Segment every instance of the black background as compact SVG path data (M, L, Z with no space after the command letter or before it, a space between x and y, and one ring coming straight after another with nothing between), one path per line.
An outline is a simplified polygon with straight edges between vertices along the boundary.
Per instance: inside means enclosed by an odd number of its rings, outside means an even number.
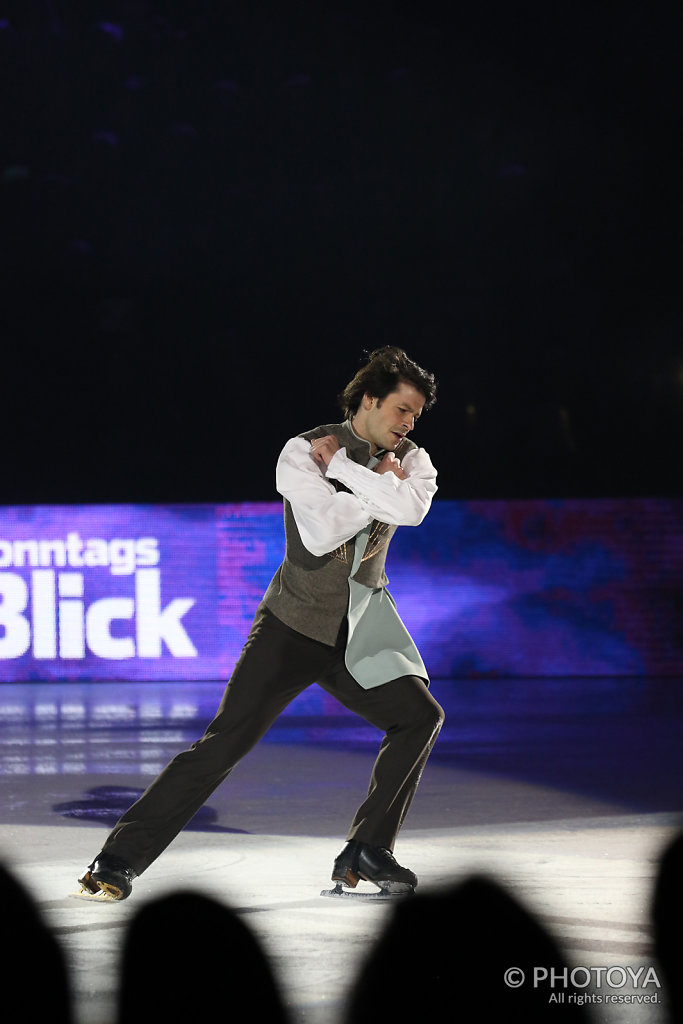
M339 417L335 397L359 366L363 350L398 343L439 379L439 401L414 434L439 468L440 499L682 495L683 349L681 342L681 67L677 4L250 3L45 2L9 8L0 20L2 282L2 503L274 500L274 459L288 436Z

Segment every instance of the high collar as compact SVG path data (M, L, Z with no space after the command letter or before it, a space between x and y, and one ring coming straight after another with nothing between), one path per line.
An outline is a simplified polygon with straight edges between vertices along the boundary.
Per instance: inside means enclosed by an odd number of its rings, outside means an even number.
M368 459L372 456L370 442L360 437L353 428L351 418L349 418L344 422L343 427L348 431L349 439L348 447L354 454L363 455ZM380 459L384 453L386 449L379 449L374 453L374 457Z

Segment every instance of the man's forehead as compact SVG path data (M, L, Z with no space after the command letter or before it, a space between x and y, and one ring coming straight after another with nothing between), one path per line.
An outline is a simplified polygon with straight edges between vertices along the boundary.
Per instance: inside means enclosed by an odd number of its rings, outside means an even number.
M411 411L416 412L421 411L426 401L425 395L411 384L405 382L401 382L396 390L390 393L387 398L395 398L403 402L407 405L411 406Z

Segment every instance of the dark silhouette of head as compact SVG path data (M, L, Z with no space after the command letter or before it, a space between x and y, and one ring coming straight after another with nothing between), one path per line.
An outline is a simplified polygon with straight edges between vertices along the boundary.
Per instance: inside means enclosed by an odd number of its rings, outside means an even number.
M190 892L178 892L144 905L131 922L124 945L119 996L119 1024L149 1024L150 1020L168 1024L206 1019L220 1005L220 1016L239 1021L258 1019L284 1024L286 1016L280 994L266 957L252 933L231 909L204 895Z

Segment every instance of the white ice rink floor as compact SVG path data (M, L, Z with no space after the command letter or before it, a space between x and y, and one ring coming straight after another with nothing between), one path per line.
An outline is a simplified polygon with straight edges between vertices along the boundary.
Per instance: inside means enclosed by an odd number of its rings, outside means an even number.
M348 823L367 786L376 741L351 729L348 719L318 723L303 715L297 728L276 732L251 753L210 800L205 811L135 883L133 897L122 903L94 904L72 898L78 874L98 851L118 812L197 731L219 689L179 687L46 687L39 685L1 687L0 857L33 896L66 953L78 1024L114 1024L120 953L129 919L145 902L179 889L200 891L232 906L258 937L269 958L294 1024L338 1024L354 977L391 911L386 903L320 898ZM651 786L656 786L675 769L674 732L680 737L680 716L672 715L677 690L664 688L656 705L639 691L616 708L612 699L590 710L590 730L602 714L599 744L581 726L581 710L557 715L558 693L548 686L545 711L539 711L537 683L522 694L517 684L498 683L465 700L452 683L434 687L435 695L457 719L443 736L444 751L431 759L396 849L397 859L418 872L421 892L482 872L491 874L541 920L561 945L571 965L654 967L649 902L661 852L683 824L675 796L668 791L648 802L637 750L650 746ZM663 994L659 1002L591 1006L596 1024L664 1024L667 1018ZM572 784L569 771L527 770L515 754L517 741L532 765L543 755L568 766L583 743L584 765ZM623 753L621 777L640 772L638 785L619 784L619 751L632 721L646 742ZM607 784L588 787L585 781L602 768ZM143 700L160 713L141 714ZM520 695L527 701L527 716L520 711ZM468 993L454 990L454 1005ZM503 705L516 708L506 719ZM519 725L500 730L511 718Z

